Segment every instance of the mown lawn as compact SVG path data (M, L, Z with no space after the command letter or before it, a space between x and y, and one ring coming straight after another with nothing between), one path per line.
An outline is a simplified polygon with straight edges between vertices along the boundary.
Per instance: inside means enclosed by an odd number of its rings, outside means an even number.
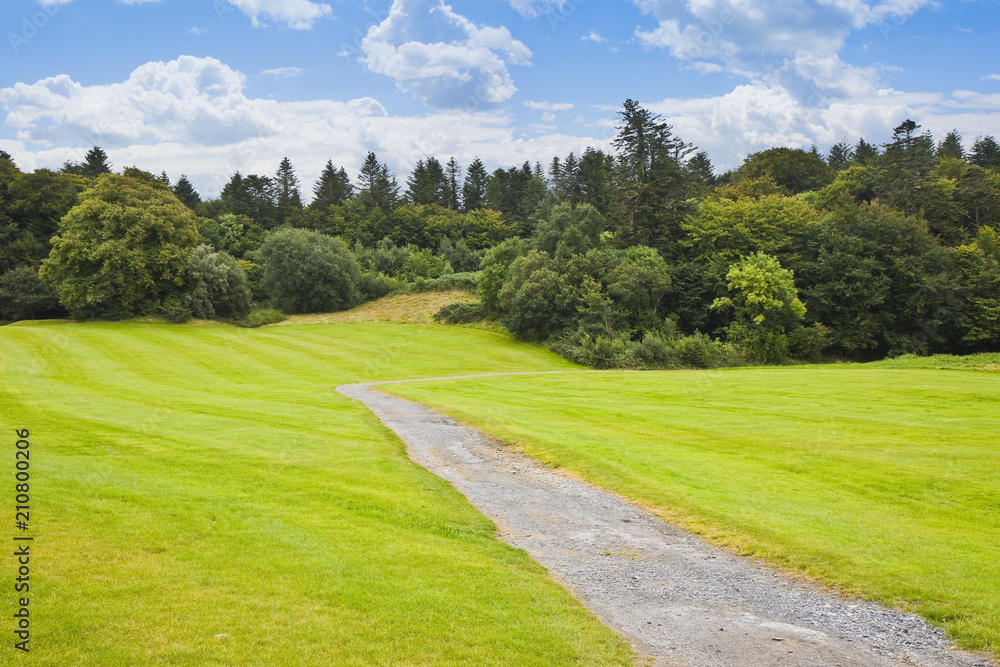
M922 369L919 359L897 362L905 368L824 366L717 371L619 372L497 377L385 386L385 390L438 408L522 448L526 453L657 509L666 518L736 549L835 584L842 589L918 612L949 630L964 646L1000 651L1000 372ZM980 368L996 368L996 358L969 363ZM933 359L931 365L964 365L956 360Z
M525 555L496 541L492 523L478 514L451 486L407 461L402 444L362 406L337 394L333 387L345 382L491 371L568 368L559 358L490 332L434 326L358 324L281 326L248 331L220 325L172 326L150 323L18 324L0 328L0 423L5 478L14 473L15 429L31 430L31 655L13 650L15 565L9 553L0 561L2 635L0 663L51 665L514 665L629 664L630 650ZM1 537L9 546L14 533L14 490L9 482L0 496L6 521Z

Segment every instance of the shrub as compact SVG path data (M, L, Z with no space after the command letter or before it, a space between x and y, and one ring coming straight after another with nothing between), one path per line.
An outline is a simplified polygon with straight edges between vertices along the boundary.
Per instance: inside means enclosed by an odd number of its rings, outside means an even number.
M61 310L56 290L42 281L36 270L26 267L18 267L5 272L0 278L0 320L20 320L33 318L38 314L56 313Z
M467 324L481 321L485 319L485 314L481 303L477 302L470 302L449 304L443 307L434 315L434 320L448 324Z
M275 324L283 321L288 318L282 311L275 309L253 309L246 317L238 322L238 326L248 328L254 328L271 324Z
M251 311L251 293L246 274L237 261L226 252L214 252L210 246L202 245L195 249L188 263L187 272L188 292L185 299L193 316L201 319L228 318L243 318Z
M264 260L263 285L275 304L284 311L291 313L326 312L346 309L358 302L357 280L358 274L357 262L343 241L311 230L284 228L273 233L260 249Z
M357 287L360 300L364 302L378 299L399 291L403 289L404 285L401 281L390 277L380 272L372 271L365 271L358 276Z

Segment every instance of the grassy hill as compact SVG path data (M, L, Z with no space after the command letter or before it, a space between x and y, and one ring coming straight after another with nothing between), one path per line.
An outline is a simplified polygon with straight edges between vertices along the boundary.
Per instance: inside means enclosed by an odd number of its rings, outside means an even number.
M451 486L408 461L402 446L364 407L334 392L335 385L355 381L517 369L551 370L569 367L557 357L491 332L440 326L360 323L306 324L249 330L211 324L174 326L152 323L26 323L0 328L0 406L5 472L14 473L15 429L31 430L31 663L40 665L247 664L271 665L474 664L629 664L629 646L604 627L527 556L495 540L493 524L477 513ZM14 533L14 488L5 484L6 540ZM6 585L0 606L12 630L16 594ZM9 640L0 647L0 664L16 660ZM13 578L13 558L0 560L3 579Z

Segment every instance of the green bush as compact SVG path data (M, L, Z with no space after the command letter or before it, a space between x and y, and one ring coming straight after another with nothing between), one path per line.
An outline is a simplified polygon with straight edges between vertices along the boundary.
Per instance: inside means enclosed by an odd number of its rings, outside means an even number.
M5 272L0 278L0 320L20 320L33 318L37 315L57 313L61 311L58 294L54 288L46 284L40 279L37 270L26 267L18 267Z
M261 308L251 310L249 314L243 319L238 322L238 326L246 328L254 328L271 324L275 324L286 320L287 316L281 311L276 309Z
M358 302L357 286L358 266L354 256L343 241L310 230L283 228L273 233L261 248L260 253L264 261L263 284L270 297L279 308L290 313L309 313L345 310Z
M228 318L237 319L247 316L251 309L251 293L246 273L237 261L226 252L214 252L209 245L201 245L196 248L189 259L187 269L187 292L184 299L193 316L202 319Z
M176 324L181 324L187 322L193 318L193 312L190 303L190 298L169 297L164 302L161 311L164 317L170 322Z
M446 305L439 310L434 316L435 321L439 321L448 324L467 324L481 321L485 319L485 313L481 303L477 302L465 302Z
M468 272L466 273L455 273L441 276L440 278L432 279L417 278L411 286L411 291L420 292L443 291L458 289L462 289L471 291L475 290L480 272Z
M392 278L380 272L372 271L365 271L358 276L357 287L359 297L362 302L372 301L402 290L404 287L404 283L394 278Z

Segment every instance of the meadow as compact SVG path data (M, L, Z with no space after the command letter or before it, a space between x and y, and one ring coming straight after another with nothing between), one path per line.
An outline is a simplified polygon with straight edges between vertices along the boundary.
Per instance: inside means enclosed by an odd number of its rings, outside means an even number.
M424 324L432 309L398 298L383 307L319 321L305 317L254 330L207 323L22 323L0 328L0 404L6 464L13 473L15 429L31 429L32 663L48 665L237 664L339 665L420 664L625 665L633 659L627 643L602 625L526 555L495 540L494 528L450 486L407 460L403 445L364 408L333 391L342 383L512 371L580 371L579 367L492 330ZM877 364L697 371L568 373L478 378L385 385L388 392L418 400L482 428L522 451L650 507L667 519L728 548L857 594L922 613L968 646L998 652L1000 629L1000 472L995 443L1000 376L995 358L963 359L898 359ZM4 664L19 658L8 641L0 649ZM0 561L0 577L12 578L14 559ZM0 604L13 612L16 596L8 589ZM6 501L13 520L13 492Z
M671 521L733 550L854 594L919 613L950 632L964 646L1000 653L1000 459L998 452L1000 381L995 354L977 358L903 358L874 364L760 368L708 371L612 372L481 378L385 385L382 390L429 405L482 429L531 456L647 506Z
M0 663L51 665L226 665L631 664L629 644L602 625L525 554L495 540L493 524L475 511L451 486L408 461L402 444L361 405L334 392L336 385L354 381L517 369L550 370L570 367L556 357L493 332L423 325L353 323L280 326L250 330L215 324L168 325L150 322L17 324L0 328L0 396L5 476L14 472L15 429L31 430L31 522L32 576L30 584L31 654L13 649L16 566L8 548L0 561L2 634ZM12 545L15 496L12 484L3 484L4 541Z

